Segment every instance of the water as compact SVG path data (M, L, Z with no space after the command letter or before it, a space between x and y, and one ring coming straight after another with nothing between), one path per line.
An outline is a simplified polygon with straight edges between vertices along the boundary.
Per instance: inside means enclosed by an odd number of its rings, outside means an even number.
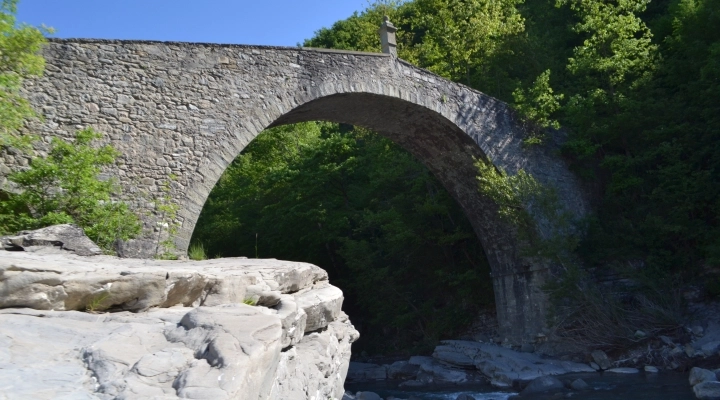
M687 374L664 372L656 374L612 374L608 373L574 374L559 376L562 381L571 381L580 377L588 383L592 390L579 392L567 390L562 398L570 398L586 400L696 400L689 383ZM431 390L424 388L397 388L398 382L374 382L370 383L345 383L346 390L354 393L358 391L372 391L384 398L391 395L397 397L406 399L413 395L422 400L455 400L459 394L470 394L477 400L506 400L517 392L508 391L504 392L487 385L476 384L467 386L459 385L435 387ZM549 394L522 398L537 400L558 399L557 395Z

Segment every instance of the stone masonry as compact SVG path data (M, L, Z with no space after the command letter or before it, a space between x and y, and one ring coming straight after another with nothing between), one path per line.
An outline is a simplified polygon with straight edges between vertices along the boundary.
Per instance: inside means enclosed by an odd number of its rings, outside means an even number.
M42 138L39 148L46 147L52 137L72 138L75 131L88 125L105 134L105 140L121 152L117 165L106 173L121 182L123 198L145 217L145 243L157 241L158 219L155 202L169 201L177 205L179 230L174 239L180 251L186 249L199 215L209 193L226 168L251 140L268 127L304 121L323 120L369 127L399 144L425 164L439 179L465 211L483 245L491 265L501 333L515 343L532 338L544 325L546 300L540 288L549 275L546 266L532 264L518 255L518 243L512 229L498 219L495 204L478 193L473 158L483 158L512 174L523 168L542 182L555 186L566 207L577 215L584 214L587 206L578 182L557 154L558 142L526 149L522 144L523 133L508 105L486 95L439 77L391 55L301 48L140 41L74 40L52 40L43 51L47 61L45 77L26 83L26 94L44 120L30 123L27 129ZM4 174L28 163L20 154L0 153L0 187L7 184Z

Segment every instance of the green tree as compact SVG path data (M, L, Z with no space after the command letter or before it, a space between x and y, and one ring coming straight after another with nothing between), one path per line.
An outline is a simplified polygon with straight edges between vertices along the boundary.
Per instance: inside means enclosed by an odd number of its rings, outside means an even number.
M206 244L210 254L255 256L256 237L259 256L308 261L327 269L333 282L345 291L347 309L364 336L359 346L370 352L392 352L432 348L439 338L448 338L471 321L472 315L493 301L489 270L480 244L462 211L425 167L390 141L364 129L325 123L307 123L273 128L258 136L233 163L211 194L199 220L192 241Z
M418 17L415 22L426 32L418 45L417 61L434 72L449 79L464 83L469 86L476 86L473 80L475 74L487 74L490 62L500 52L507 51L504 43L507 38L520 33L524 30L524 20L516 7L523 0L415 0Z
M564 94L554 95L549 82L550 74L550 70L546 70L537 78L532 86L526 90L521 88L516 89L513 93L514 101L514 106L521 114L525 121L525 127L528 134L525 140L525 144L538 144L542 143L543 131L548 128L559 129L560 125L558 121L551 116L560 109L560 105L559 101L563 99Z
M42 30L26 25L17 26L15 17L17 0L3 0L0 6L0 148L4 146L16 146L27 147L29 138L19 136L16 132L22 125L25 120L35 115L27 100L21 96L20 89L24 78L42 75L44 68L44 58L38 53L45 42L43 33L46 29Z
M88 128L78 132L74 143L69 143L59 139L54 139L51 145L51 150L46 158L38 157L33 159L28 169L10 174L9 179L17 184L23 192L11 195L4 201L0 202L0 232L8 234L23 229L32 229L59 223L74 223L83 228L88 236L104 249L109 250L115 240L131 238L140 232L140 224L138 218L130 211L125 203L113 200L112 196L118 194L119 188L113 180L100 180L99 176L102 167L113 164L118 152L108 145L97 148L92 147L92 141L102 136Z

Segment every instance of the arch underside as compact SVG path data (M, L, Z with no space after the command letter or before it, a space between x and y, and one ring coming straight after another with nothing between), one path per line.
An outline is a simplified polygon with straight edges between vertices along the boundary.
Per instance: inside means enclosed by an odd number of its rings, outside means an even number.
M475 159L487 159L479 146L455 124L436 112L409 102L392 97L366 93L344 93L327 96L304 104L288 112L272 123L269 127L295 123L319 120L356 125L370 129L388 138L408 151L426 166L438 179L461 206L465 212L485 250L494 274L508 273L507 267L514 264L515 254L506 254L512 247L513 237L502 222L498 219L496 205L480 194L477 189Z
M491 269L501 334L515 342L525 340L539 331L543 323L544 307L543 294L538 291L543 282L523 261L519 255L517 239L513 229L499 219L496 204L478 192L474 159L488 159L479 145L465 132L452 121L437 112L402 99L370 93L342 93L325 96L305 103L289 111L271 123L268 127L318 120L356 125L370 129L390 139L408 151L426 166L438 179L463 209L484 249Z

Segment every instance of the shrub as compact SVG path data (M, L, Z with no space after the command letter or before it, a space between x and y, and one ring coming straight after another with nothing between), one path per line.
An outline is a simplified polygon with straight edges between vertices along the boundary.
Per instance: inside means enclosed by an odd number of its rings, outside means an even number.
M53 140L49 154L46 158L37 157L33 159L29 169L9 174L9 180L17 183L22 192L18 194L8 194L4 200L0 199L0 233L10 233L24 229L34 229L60 223L75 223L84 229L87 235L105 250L110 250L117 239L129 239L140 233L141 226L138 217L130 211L126 203L114 200L113 195L119 194L119 187L113 179L103 180L98 177L102 167L113 164L118 153L113 147L108 145L96 148L90 145L92 141L102 136L92 129L88 128L77 132L75 142L71 143L58 139Z
M191 245L188 251L188 257L192 260L200 261L201 260L207 260L208 258L203 244L198 242Z

